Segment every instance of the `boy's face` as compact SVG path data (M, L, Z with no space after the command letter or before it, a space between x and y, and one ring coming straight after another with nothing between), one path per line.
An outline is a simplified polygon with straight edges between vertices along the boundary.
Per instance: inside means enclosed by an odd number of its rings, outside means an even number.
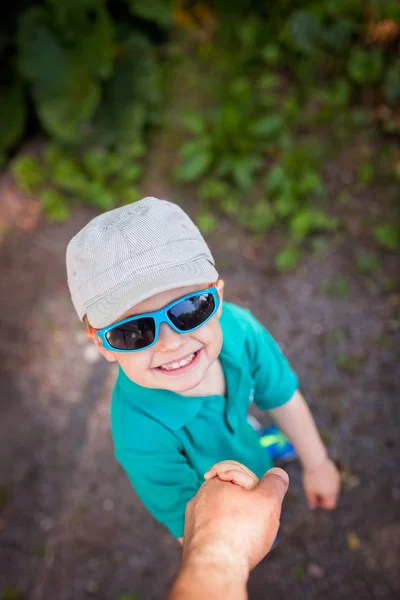
M194 331L182 334L175 331L166 323L161 323L157 342L150 347L133 353L113 352L105 349L95 340L96 345L105 358L111 362L117 362L131 380L141 386L156 389L165 389L181 394L187 391L195 389L202 381L208 369L219 356L222 346L222 333L219 321L219 317L221 313L224 282L220 279L216 285L220 296L221 304L216 314L203 325ZM117 320L158 310L179 298L191 293L206 288L202 285L184 287L160 293L139 303ZM171 369L172 363L176 363L183 359L190 361L184 366Z

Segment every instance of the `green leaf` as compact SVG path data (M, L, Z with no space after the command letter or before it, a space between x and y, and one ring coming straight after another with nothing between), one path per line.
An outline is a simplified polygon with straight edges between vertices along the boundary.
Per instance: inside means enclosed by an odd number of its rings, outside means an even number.
M163 27L168 27L172 24L173 18L173 4L172 0L130 0L129 3L132 14L136 15L146 20L154 22Z
M349 285L347 279L343 277L337 277L334 281L328 283L323 286L323 291L329 295L340 298L347 298L349 295Z
M313 195L317 197L322 197L325 191L323 183L321 178L316 172L309 170L305 170L301 177L297 187L298 193L304 196L309 197Z
M281 249L275 258L274 264L277 270L284 273L292 271L298 264L302 258L302 254L301 250L293 246L288 245Z
M89 122L95 111L100 98L100 87L92 80L84 76L78 77L61 93L56 96L42 97L40 90L35 94L36 105L37 111L43 125L48 132L61 140L68 142L78 142L85 136L84 126Z
M26 114L25 101L21 82L15 81L6 88L0 88L0 153L13 147L20 139L24 131L26 119Z
M207 235L214 231L217 225L217 221L211 213L207 212L200 215L197 219L197 225L204 235Z
M196 155L201 154L209 150L210 144L208 137L202 137L191 141L187 142L181 146L180 150L180 154L185 160L191 158L192 158Z
M381 78L383 70L383 56L380 50L375 49L368 51L359 48L355 48L350 55L348 66L348 72L351 80L360 85L368 83L373 83L377 81Z
M331 218L320 211L317 211L309 209L304 209L296 214L291 220L290 225L290 231L293 239L299 242L305 240L311 232L318 231L334 230L337 226L337 219Z
M265 180L266 190L271 193L275 193L283 188L286 181L287 177L286 171L282 165L278 163L273 166L268 173Z
M104 211L113 209L117 204L117 199L114 195L102 182L98 181L94 181L90 183L88 191L88 201L94 206Z
M384 248L391 251L398 251L400 248L400 227L391 223L377 225L374 230L374 235L377 242Z
M295 46L299 50L307 54L312 53L321 38L323 31L320 18L306 10L299 10L293 13L288 23L288 28Z
M177 168L176 175L177 179L183 182L188 182L196 180L206 173L209 168L211 164L211 157L209 153L205 152L200 152L190 157L186 158L180 167Z
M101 78L108 78L112 72L115 51L114 44L114 24L107 11L103 7L99 7L92 15L86 26L85 32L78 41L74 51L74 60L79 64L84 65L89 72Z
M370 185L373 181L375 176L375 171L374 166L370 163L363 163L359 165L358 172L358 177L360 182L366 185Z
M19 591L15 589L10 587L6 587L3 592L2 599L3 600L23 600L23 595Z
M89 186L89 180L85 175L78 164L77 161L67 156L62 156L54 165L50 173L50 178L51 182L66 191L80 195L85 195Z
M371 275L377 274L380 270L380 263L379 258L377 254L369 253L364 254L356 256L356 268L359 272Z
M43 173L39 162L35 156L31 155L23 155L15 158L11 165L11 171L15 178L20 189L29 193L36 193L44 180Z
M255 135L261 137L271 137L279 133L282 129L285 123L284 117L281 114L278 113L269 115L258 120L251 125L251 132Z
M396 106L396 103L400 103L400 58L397 58L391 65L387 71L384 81L383 87L384 93L388 102Z
M205 130L205 122L203 118L197 113L186 114L183 118L183 122L187 130L194 134L201 135Z
M60 193L52 189L48 189L43 192L41 196L41 202L45 212L48 218L52 221L63 221L67 220L70 216L70 210L66 200L64 196Z
M251 230L253 233L260 234L271 229L276 222L276 216L271 204L264 199L257 201L253 207L244 207L239 215L239 220L241 224Z
M281 217L287 217L294 213L298 210L298 204L297 200L295 196L292 192L290 184L288 184L286 189L274 199L274 207L277 214Z
M200 185L199 192L200 198L205 201L221 201L225 198L231 196L231 191L229 185L217 179L208 179Z
M70 55L67 49L63 47L62 41L52 32L50 15L45 8L34 7L23 12L19 21L18 32L19 68L23 76L34 84L35 88L40 89L40 94L50 96L62 89L64 80L69 67Z

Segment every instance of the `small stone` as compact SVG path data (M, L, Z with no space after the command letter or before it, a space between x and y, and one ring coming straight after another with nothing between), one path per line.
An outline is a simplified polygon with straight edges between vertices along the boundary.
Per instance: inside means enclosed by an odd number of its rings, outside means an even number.
M114 508L114 501L108 498L106 498L103 502L103 509L108 512L113 510Z
M95 593L99 590L99 586L94 580L90 580L86 582L85 586L85 590L90 593Z
M100 356L100 355L96 347L92 344L87 344L83 349L83 356L85 361L90 364L93 364L99 360Z
M394 487L393 486L391 494L393 499L396 500L400 500L400 488Z
M311 328L311 332L312 334L317 336L321 335L324 329L321 323L314 323Z
M346 185L350 185L351 184L353 180L353 176L350 172L346 171L342 171L340 174L340 179L342 183Z
M341 473L344 491L351 491L360 485L360 478L355 475L349 473L345 471Z
M308 573L311 577L316 578L321 578L324 576L325 572L323 568L317 564L315 563L310 563L308 567Z
M48 518L43 518L40 522L40 528L45 532L49 532L53 527L54 523L52 519Z

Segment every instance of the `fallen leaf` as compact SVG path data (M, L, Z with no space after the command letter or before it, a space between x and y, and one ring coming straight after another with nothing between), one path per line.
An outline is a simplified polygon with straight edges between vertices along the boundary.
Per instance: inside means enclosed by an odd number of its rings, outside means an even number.
M353 532L347 534L346 539L348 547L351 551L358 551L361 547L361 542L357 534Z

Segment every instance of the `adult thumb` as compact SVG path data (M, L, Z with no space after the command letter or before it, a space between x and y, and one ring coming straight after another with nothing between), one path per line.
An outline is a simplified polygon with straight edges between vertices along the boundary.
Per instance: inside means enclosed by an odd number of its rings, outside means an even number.
M258 485L256 489L268 498L274 497L281 505L286 494L289 484L289 476L283 469L275 467L265 473Z

